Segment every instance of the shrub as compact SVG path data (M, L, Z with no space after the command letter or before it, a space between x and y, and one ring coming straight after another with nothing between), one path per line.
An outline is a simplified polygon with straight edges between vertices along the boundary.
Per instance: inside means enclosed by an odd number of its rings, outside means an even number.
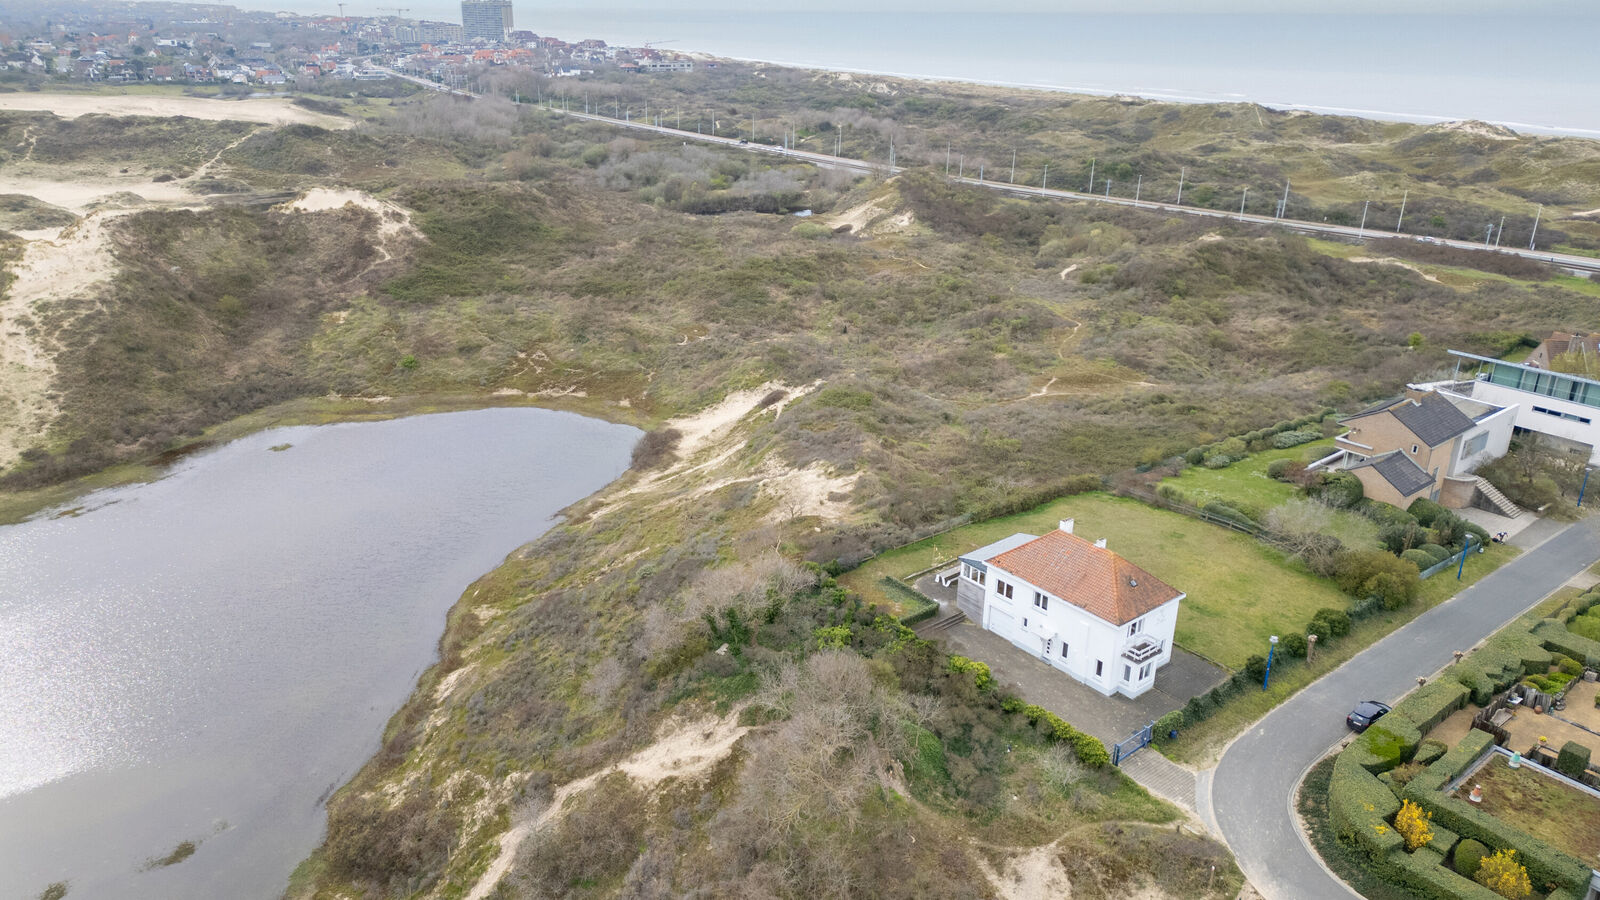
M1327 503L1335 508L1346 509L1353 507L1364 498L1364 489L1358 477L1350 472L1342 471L1322 472L1315 486L1311 489Z
M1578 661L1566 656L1562 656L1556 661L1556 665L1559 671L1574 677L1580 677L1585 667Z
M1378 539L1380 544L1392 554L1401 554L1408 550L1417 548L1427 542L1428 533L1414 522L1387 524L1380 529Z
M1446 512L1445 508L1436 502L1425 498L1419 498L1410 504L1406 511L1422 526L1429 527L1440 514Z
M631 462L633 468L643 471L664 465L675 459L675 450L683 434L676 428L664 428L646 433L633 447Z
M1314 431L1295 431L1280 432L1271 439L1271 445L1278 449L1285 449L1322 439L1323 435L1320 430Z
M1246 661L1243 670L1251 682L1259 682L1263 680L1267 667L1267 659L1260 655L1251 655Z
M1340 555L1335 563L1336 571L1335 579L1341 589L1354 596L1361 597L1379 594L1387 608L1395 608L1414 599L1419 588L1418 569L1414 564L1381 551L1348 551Z
M1294 461L1289 459L1278 459L1273 461L1267 466L1266 473L1269 478L1280 481L1285 480L1285 476Z
M1412 562L1420 570L1424 570L1442 561L1442 558L1435 558L1421 548L1406 550L1400 554L1400 558Z
M1580 778L1589 764L1591 751L1587 746L1573 741L1568 741L1563 746L1554 765L1557 771L1574 779Z
M1430 533L1435 543L1449 547L1459 546L1468 532L1466 522L1451 512L1445 511L1435 518Z
M1454 850L1451 858L1453 866L1458 873L1467 878L1474 878L1482 861L1488 854L1488 848L1480 842L1472 839L1464 839L1458 843Z
M1155 723L1154 728L1155 733L1164 736L1185 726L1185 715L1183 710L1173 710L1160 717Z
M1309 633L1318 634L1320 639L1324 640L1342 637L1349 633L1351 626L1350 616L1344 611L1333 608L1325 607L1318 610L1311 620Z
M1284 637L1281 646L1281 652L1285 653L1294 658L1303 658L1307 655L1308 643L1305 634L1291 633Z
M1425 812L1415 803L1405 800L1394 821L1395 828L1404 839L1406 851L1414 851L1430 843L1434 837L1431 825L1432 814Z
M1206 453L1204 448L1196 447L1186 451L1183 457L1186 463L1190 465L1199 465L1204 461Z
M1207 513L1218 518L1234 523L1249 529L1254 529L1259 527L1257 523L1244 513L1228 505L1215 501L1205 504L1203 510Z
M1203 464L1206 469L1216 469L1225 468L1233 462L1234 458L1225 454L1216 453L1205 457Z
M947 670L953 673L972 673L974 677L974 684L981 691L992 690L995 684L995 680L990 669L985 663L952 654L947 661Z
M1452 551L1446 547L1435 543L1424 543L1417 548L1430 556L1435 564L1443 561L1452 555Z
M1448 748L1443 742L1430 739L1422 741L1413 757L1413 762L1425 766L1430 765L1444 755Z
M1509 900L1520 900L1530 895L1532 891L1531 883L1526 868L1515 861L1516 850L1512 849L1503 849L1490 856L1483 858L1475 875L1475 880Z

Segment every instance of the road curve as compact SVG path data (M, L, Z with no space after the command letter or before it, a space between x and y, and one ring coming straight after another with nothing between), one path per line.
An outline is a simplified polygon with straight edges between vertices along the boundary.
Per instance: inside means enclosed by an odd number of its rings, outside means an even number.
M1452 661L1452 651L1471 648L1600 558L1600 521L1599 517L1574 523L1459 594L1398 629L1270 712L1227 748L1211 780L1211 805L1223 836L1252 884L1269 900L1351 900L1360 896L1327 872L1303 840L1293 810L1293 797L1303 773L1348 734L1343 717L1357 701L1370 698L1393 702L1416 686L1416 678L1429 676Z

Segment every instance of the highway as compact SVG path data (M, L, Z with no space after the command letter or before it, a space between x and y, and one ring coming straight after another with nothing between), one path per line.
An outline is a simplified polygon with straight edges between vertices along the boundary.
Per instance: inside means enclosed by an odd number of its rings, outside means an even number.
M1159 212L1197 216L1261 226L1279 227L1305 234L1361 242L1371 239L1406 237L1389 231L1315 222L1181 205L1174 203L1030 186L968 177L952 177L953 181L1016 196L1104 203ZM904 167L770 145L742 142L738 137L725 137L601 115L564 110L554 107L539 107L547 111L627 129L650 132L685 141L693 141L807 162L822 167L888 176L906 171ZM1420 241L1466 250L1487 250L1552 264L1574 274L1600 273L1600 258L1515 247L1486 247L1482 242L1415 237ZM392 75L439 91L440 84L385 68ZM451 95L475 97L470 91L446 89Z

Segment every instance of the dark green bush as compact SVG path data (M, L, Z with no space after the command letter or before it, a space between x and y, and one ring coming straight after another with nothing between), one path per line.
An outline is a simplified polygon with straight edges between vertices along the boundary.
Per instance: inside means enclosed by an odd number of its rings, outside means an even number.
M1400 558L1411 562L1417 566L1419 570L1424 570L1441 561L1443 558L1435 558L1421 548L1416 548L1403 551L1400 555Z
M1246 661L1243 670L1251 682L1258 683L1264 678L1267 667L1267 659L1260 655L1251 655Z
M1472 839L1464 839L1457 844L1452 855L1452 863L1457 872L1464 877L1470 879L1474 877L1483 858L1489 855L1489 850L1483 843Z
M1430 527L1433 523L1435 518L1446 511L1444 507L1432 500L1425 498L1417 498L1406 510L1421 526Z
M1266 474L1271 478L1275 480L1281 480L1288 471L1294 461L1289 459L1278 459L1269 463L1266 470Z
M1305 634L1291 633L1284 637L1279 648L1280 653L1284 653L1294 658L1304 658L1307 654L1308 643Z
M1579 779L1589 764L1591 752L1587 746L1573 741L1567 741L1563 746L1558 755L1555 765L1556 770L1570 778Z
M1427 554L1432 560L1434 564L1441 562L1450 557L1452 553L1450 549L1444 546L1433 543L1425 543L1416 548Z
M1349 471L1322 472L1317 484L1313 486L1312 492L1321 498L1332 507L1339 509L1347 509L1352 507L1364 498L1364 489L1358 477Z
M1429 739L1421 742L1413 758L1413 762L1426 766L1430 765L1444 755L1449 748L1441 741Z
M1325 607L1320 609L1314 614L1310 624L1310 633L1318 634L1321 640L1335 639L1347 635L1351 627L1351 617L1344 611L1333 608Z
M1188 465L1196 466L1202 464L1205 458L1205 448L1196 447L1186 451L1183 458Z
M1374 860L1381 859L1403 846L1403 838L1388 824L1400 808L1400 800L1374 775L1360 764L1356 755L1347 750L1336 758L1330 780L1328 801L1331 821L1336 832L1343 838L1353 842Z

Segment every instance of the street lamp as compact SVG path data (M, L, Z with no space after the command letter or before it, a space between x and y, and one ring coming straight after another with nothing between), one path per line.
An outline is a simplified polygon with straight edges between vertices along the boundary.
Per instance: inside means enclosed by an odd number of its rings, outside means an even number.
M1580 487L1580 491L1578 497L1577 506L1581 508L1586 487L1589 476L1592 472L1592 468L1586 467L1583 481Z
M1469 549L1470 549L1471 534L1469 531L1464 538L1464 544L1461 556L1461 560L1458 566L1458 581L1461 580L1464 569L1464 562Z
M1263 690L1267 690L1270 682L1270 674L1275 648L1280 639L1277 635L1272 635L1270 639L1268 659L1263 681Z

